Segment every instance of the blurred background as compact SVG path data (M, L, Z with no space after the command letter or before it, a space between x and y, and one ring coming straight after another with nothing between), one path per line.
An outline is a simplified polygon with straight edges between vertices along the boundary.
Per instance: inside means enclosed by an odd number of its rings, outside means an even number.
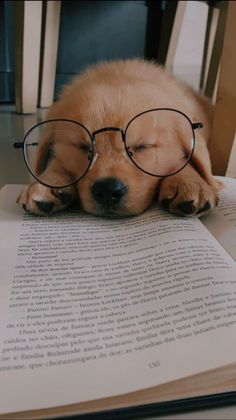
M60 4L60 21L58 39L58 51L57 56L54 99L55 99L62 85L66 83L76 74L88 66L101 60L136 57L147 58L153 58L164 64L164 58L161 36L161 29L163 14L167 5L165 1L119 1L101 1L97 0L89 1L67 1L55 2ZM196 88L199 88L204 43L208 10L207 2L189 1L186 4L185 14L179 36L179 40L173 61L173 73ZM0 103L15 103L15 72L14 17L14 1L1 1L0 7ZM175 8L177 2L171 0L171 8ZM38 21L40 18L40 11L38 10Z
M0 139L0 186L10 182L18 183L27 181L27 174L23 161L19 160L21 152L12 148L12 143L20 139L30 127L43 119L47 109L57 97L62 87L74 76L88 66L102 60L136 57L152 59L165 66L167 70L186 83L205 94L218 106L219 88L221 93L230 90L224 86L226 79L232 83L232 74L236 74L235 52L230 67L228 61L232 47L227 44L233 36L232 22L236 25L235 1L147 1L137 0L31 1L5 1L0 1L0 122L1 126ZM217 112L213 129L214 144L211 151L214 158L215 173L236 176L235 142L233 142L235 131L235 114L232 122L224 128L225 112L230 122L233 114L232 101L228 104L226 97L226 105ZM227 140L222 140L218 127Z

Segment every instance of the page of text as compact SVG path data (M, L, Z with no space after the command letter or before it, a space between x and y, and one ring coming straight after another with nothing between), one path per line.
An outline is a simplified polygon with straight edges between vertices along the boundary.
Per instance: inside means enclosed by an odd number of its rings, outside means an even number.
M24 214L14 203L18 192L10 187L4 191L0 223L1 238L0 277L0 413L49 407L85 401L129 392L159 384L235 362L236 326L236 264L198 219L176 218L160 210L152 209L140 216L125 219L107 220L77 212L63 213L45 218Z
M236 260L236 179L227 178L219 177L220 180L225 184L225 188L220 192L220 200L217 208L205 216L202 217L201 220L205 225L232 257Z

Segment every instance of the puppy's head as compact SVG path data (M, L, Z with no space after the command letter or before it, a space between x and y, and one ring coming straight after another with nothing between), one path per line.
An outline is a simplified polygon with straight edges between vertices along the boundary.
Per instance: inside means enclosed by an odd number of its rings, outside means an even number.
M111 130L98 132L95 136L94 158L89 169L77 184L77 188L82 208L87 212L97 215L114 217L135 215L144 211L150 204L155 196L160 178L148 175L138 168L129 157L120 131ZM144 99L137 97L137 93L134 87L123 88L92 80L85 80L72 88L66 90L60 99L52 107L49 118L67 118L81 123L92 133L103 128L112 127L124 129L133 116L149 108L151 104L145 103ZM151 148L148 152L144 147L149 138L147 127L143 126L142 133L136 126L136 133L131 139L133 151L147 160L152 159ZM79 150L75 144L75 149L70 145L70 152L67 144L67 151L63 152L66 157L67 172L73 172L73 177L77 177L76 168L76 155L80 160L88 153L85 137L83 150Z
M150 117L138 121L128 130L129 148L125 147L121 131L114 131L114 127L124 130L130 120L136 115L146 110L162 106L163 100L157 87L150 82L128 73L126 79L121 77L119 73L114 74L115 70L108 66L101 67L87 72L65 88L59 101L54 104L49 114L49 118L65 118L79 122L85 126L91 134L97 131L95 138L95 151L93 161L89 169L77 184L77 188L83 210L96 215L107 216L127 216L141 213L150 205L156 193L161 178L147 174L138 167L151 168L146 172L167 173L172 170L171 156L175 156L175 147L183 140L180 135L181 127L176 131L177 126L174 120L159 124L157 134L154 120ZM76 179L79 164L77 157L82 161L87 153L86 139L83 139L83 148L64 142L63 154L66 162L66 173L72 173ZM171 148L171 154L166 153L166 147ZM129 156L129 151L134 158L136 165ZM165 129L168 125L169 139ZM110 126L110 130L100 130ZM170 130L173 125L173 134Z

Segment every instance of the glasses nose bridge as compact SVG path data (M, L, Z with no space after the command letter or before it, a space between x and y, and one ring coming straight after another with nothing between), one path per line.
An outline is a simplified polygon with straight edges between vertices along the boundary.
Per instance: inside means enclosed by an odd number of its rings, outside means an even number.
M96 135L104 132L120 132L121 134L122 139L124 142L124 130L118 127L105 127L101 128L93 132L92 135L93 141L96 141Z

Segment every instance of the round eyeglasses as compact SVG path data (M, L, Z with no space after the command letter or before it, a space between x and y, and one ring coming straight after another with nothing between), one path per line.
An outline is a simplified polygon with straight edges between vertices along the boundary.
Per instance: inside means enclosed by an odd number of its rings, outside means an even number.
M24 159L28 169L33 177L42 184L54 188L63 188L74 184L84 177L97 157L96 148L96 135L106 131L116 131L120 133L126 155L130 161L140 170L151 176L160 177L172 176L182 170L189 162L194 151L195 143L195 130L204 126L200 122L192 123L188 116L179 110L168 108L156 108L139 113L129 121L125 128L111 127L104 127L91 133L84 125L79 122L67 119L53 119L41 122L33 127L26 133L23 142L14 143L14 148L23 148Z

